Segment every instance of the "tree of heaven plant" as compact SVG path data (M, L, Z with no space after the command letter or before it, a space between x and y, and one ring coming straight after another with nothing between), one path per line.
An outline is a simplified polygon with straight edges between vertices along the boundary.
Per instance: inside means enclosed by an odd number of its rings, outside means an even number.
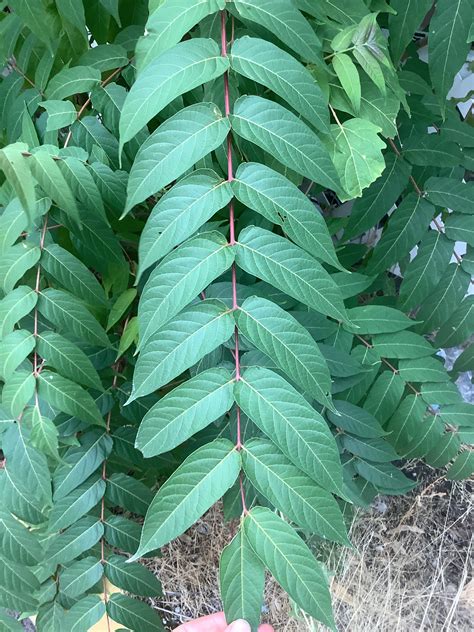
M467 59L473 37L472 0L403 1L219 0L12 0L0 2L0 319L0 562L0 623L8 630L22 629L10 613L36 617L37 632L87 631L100 621L140 632L165 629L162 617L143 598L160 596L160 583L143 561L185 531L222 498L225 519L236 519L236 535L221 552L220 587L227 621L244 618L257 631L268 570L300 609L334 630L324 541L350 546L347 533L353 506L369 506L377 494L405 494L417 484L403 473L404 460L417 458L457 481L473 473L473 407L463 401L455 383L459 375L474 370L472 347L465 346L473 330L474 306L469 290L473 271L474 137L471 117L449 96L454 79ZM454 346L463 349L448 372L439 355ZM417 52L426 45L428 64Z

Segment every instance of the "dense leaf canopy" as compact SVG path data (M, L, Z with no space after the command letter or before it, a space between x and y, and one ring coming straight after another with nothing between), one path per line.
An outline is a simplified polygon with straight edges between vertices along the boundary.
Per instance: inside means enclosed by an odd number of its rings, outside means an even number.
M220 585L227 619L246 618L257 631L267 569L301 609L330 628L334 628L327 574L319 558L322 539L350 546L347 531L354 506L369 506L377 494L404 494L417 484L403 473L403 459L417 457L457 481L473 473L473 411L453 384L461 373L474 370L474 353L467 343L473 331L474 303L469 291L474 270L474 129L451 87L471 51L473 0L320 0L0 0L0 560L0 624L16 630L10 611L36 615L37 632L87 631L103 618L131 631L163 630L162 618L142 598L160 596L160 581L140 562L183 533L222 497L226 518L240 518L240 528L221 556ZM464 348L448 373L439 349Z

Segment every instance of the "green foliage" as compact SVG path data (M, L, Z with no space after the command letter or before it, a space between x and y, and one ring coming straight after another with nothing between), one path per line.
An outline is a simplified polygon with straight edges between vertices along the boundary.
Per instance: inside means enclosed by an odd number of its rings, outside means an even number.
M240 528L221 556L220 585L227 619L245 618L258 629L267 569L299 607L330 628L334 627L327 577L317 545L323 539L349 546L347 531L352 505L368 506L377 494L404 494L417 484L403 474L403 459L419 458L457 481L473 474L473 408L462 400L454 382L461 372L473 371L473 297L468 295L473 271L473 128L447 96L471 46L472 0L403 1L217 0L12 0L0 4L0 500L0 607L36 616L37 631L88 630L103 617L132 630L163 630L161 619L142 598L160 596L160 582L140 562L189 528L222 496L226 515L240 518ZM466 346L449 373L437 356L439 349ZM20 629L2 609L0 628ZM417 51L427 41L428 63ZM108 594L108 581L124 593Z

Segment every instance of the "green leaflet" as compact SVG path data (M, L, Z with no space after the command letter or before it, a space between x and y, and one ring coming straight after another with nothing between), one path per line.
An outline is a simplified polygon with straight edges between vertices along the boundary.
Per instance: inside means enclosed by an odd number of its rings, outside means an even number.
M46 456L31 446L29 430L21 424L16 423L10 426L5 432L2 437L2 447L7 463L10 475L25 486L35 498L39 502L44 506L49 505L52 497L51 486L51 480Z
M457 404L460 400L460 394L456 386L452 382L446 381L441 382L427 382L421 385L421 394L424 400L429 406L448 404Z
M25 24L36 36L39 40L47 45L50 53L52 53L54 48L53 43L55 36L51 21L48 20L42 5L31 4L22 0L13 0L12 5L11 4L13 11L21 17Z
M314 558L309 548L294 530L269 509L256 507L246 517L244 523L245 534L255 552L278 582L298 605L312 616L335 631L335 626L332 613L331 600L325 576L321 566Z
M402 446L409 443L416 435L419 427L422 423L426 408L421 399L416 396L410 394L402 400L401 404L397 409L386 425L390 441L395 446Z
M443 138L437 134L433 134L423 135L414 133L403 146L402 156L413 165L422 166L454 167L461 163L463 156L461 150L457 144Z
M75 524L67 529L52 540L46 552L49 563L54 564L66 564L79 556L98 542L103 533L103 526L99 520L92 516L86 516L77 521Z
M376 248L371 260L369 269L372 274L377 273L396 262L410 250L424 235L435 212L434 207L422 197L412 193L405 197L390 219L388 226Z
M38 538L7 511L3 507L0 516L0 551L3 558L7 558L26 566L35 566L40 563L43 557L43 552L40 544Z
M78 66L71 68L64 68L51 79L48 84L46 90L46 96L48 100L63 100L68 97L78 93L91 91L100 81L101 77L99 70L94 68L83 66Z
M430 24L430 32L428 40L430 74L434 89L442 104L451 87L455 76L465 61L470 48L469 37L469 30L472 22L473 14L472 3L468 0L438 0L436 10ZM444 104L442 108L444 114Z
M382 173L385 167L385 163L381 151L387 145L377 136L382 130L371 122L360 118L353 118L341 124L331 126L331 133L335 144L332 158L337 171L340 175L342 185L349 198L361 196L363 190L378 178Z
M114 169L118 169L120 165L119 154L119 143L117 138L111 133L107 129L96 116L86 116L77 120L71 127L72 137L77 145L85 148L88 153L98 153L101 159L108 163L109 162ZM124 165L128 169L130 164L127 156L122 157Z
M121 148L157 114L174 99L183 93L220 76L229 68L229 60L222 57L217 43L210 39L194 38L178 43L150 63L140 74L127 95L120 117L120 138Z
M339 289L328 273L309 255L287 240L266 230L251 225L241 232L236 247L236 263L249 273L255 275L317 311L330 316L339 320L348 321Z
M306 20L293 4L289 4L282 0L234 0L233 4L242 18L255 22L275 35L288 47L296 52L306 60L315 63L321 62L321 45L316 35Z
M465 349L462 353L456 360L453 369L458 372L468 371L469 370L474 370L471 368L474 364L474 350L472 345Z
M24 610L36 610L37 604L34 593L39 587L39 583L37 579L29 569L16 564L8 560L2 560L2 564L0 570L0 605L10 609L14 608L18 603Z
M53 421L42 414L38 406L35 401L35 406L31 409L27 410L28 415L31 411L31 442L36 448L57 461L60 459L58 449L58 431Z
M453 213L446 219L445 226L446 236L453 241L465 241L469 246L474 247L474 217L467 217Z
M42 371L38 378L38 395L55 408L61 411L77 417L91 424L104 426L102 415L92 397L87 391L74 382L56 373L46 371Z
M335 441L325 421L304 398L283 378L272 371L259 367L253 367L245 370L240 381L235 382L234 392L236 401L243 411L282 451L294 464L307 474L322 487L330 491L341 494L342 478L342 471Z
M467 292L470 281L470 275L465 272L458 264L452 263L448 267L440 281L430 295L424 302L417 314L417 318L423 323L418 326L421 332L430 332L439 327L445 324L455 311Z
M46 125L46 131L55 131L59 129L70 125L75 121L77 114L76 110L72 102L59 100L48 100L43 102L39 105L46 110L48 114Z
M349 55L341 52L334 55L332 59L333 67L343 88L347 95L354 109L355 113L358 113L360 109L361 97L361 87L359 74L357 68Z
M263 165L256 163L240 163L231 185L235 196L244 204L255 210L273 223L281 225L285 233L296 243L313 256L339 269L344 269L339 262L336 255L333 243L322 215L318 212L313 203L289 180L277 172Z
M145 484L138 480L121 472L116 472L107 478L107 485L106 498L111 506L119 506L139 515L145 515L152 498L152 493Z
M156 612L149 605L144 602L135 600L124 594L115 593L109 599L107 605L107 611L111 619L131 629L137 630L137 632L153 631L155 630L160 631L164 630L161 620Z
M455 457L458 452L460 445L460 440L458 434L449 432L439 437L435 445L425 456L427 462L434 467L443 467L447 465L451 459Z
M462 480L472 475L474 471L474 460L473 453L468 450L462 452L457 456L455 460L449 468L446 474L447 480Z
M45 627L50 632L61 632L64 628L66 615L66 611L56 599L54 601L43 604L39 609L36 623L38 630L42 630Z
M28 220L20 202L18 198L14 198L3 210L2 214L0 216L0 252L2 255L8 247L13 245L27 226Z
M343 447L350 453L356 456L378 463L387 463L398 459L399 455L385 439L381 438L362 439L345 433L341 440Z
M355 405L343 400L332 400L338 414L331 411L326 412L329 420L337 427L363 438L376 438L386 434L384 430L375 416L367 411L365 405L363 408Z
M417 323L401 312L393 308L375 305L367 305L353 308L347 311L352 324L357 328L357 334L372 334L396 332L411 327Z
M75 197L85 206L89 208L99 215L108 224L108 220L105 213L104 205L98 185L95 183L94 178L84 163L76 157L68 157L58 162L60 170L71 189Z
M150 393L167 383L197 362L208 353L230 338L234 330L234 319L223 303L211 300L192 305L184 310L154 335L150 339L140 354L135 369L133 390L129 402Z
M425 184L425 192L428 199L437 206L448 208L456 212L466 214L474 214L474 183L470 182L460 182L451 178L431 177Z
M229 411L234 401L232 377L231 373L225 368L212 368L198 374L183 384L178 386L158 401L144 416L137 434L136 447L148 458L172 449Z
M107 543L129 553L134 552L138 547L140 539L141 528L142 527L135 522L119 515L110 515L107 519L104 525L105 529L105 539Z
M27 523L36 525L46 522L46 509L43 503L35 497L30 485L26 485L22 479L11 472L7 464L0 474L0 490L4 507L8 511Z
M349 544L343 518L336 501L330 493L317 486L314 481L295 466L284 456L272 442L266 439L252 439L245 443L242 455L243 469L255 488L277 508L303 529L319 535L324 538L345 544Z
M59 577L59 585L60 591L68 597L73 598L80 596L90 589L102 578L103 572L103 567L100 561L94 557L90 556L74 562L63 569Z
M132 560L137 559L150 550L161 547L185 531L231 487L240 472L240 456L231 442L224 439L218 439L198 449L189 456L158 491L149 508L146 516L139 547Z
M156 597L162 594L160 583L153 573L142 565L135 563L129 564L121 555L111 555L106 561L104 568L106 576L113 585L136 595L146 597Z
M197 23L208 15L225 8L225 0L168 0L164 3L160 3L154 11L150 10L150 14L146 26L148 33L145 37L139 39L136 50L137 64L139 73L156 57L179 42L186 33L192 29Z
M395 202L407 184L410 171L410 166L401 159L393 156L386 156L386 167L382 175L365 190L361 198L355 201L344 235L348 238L360 234L375 225L387 212Z
M106 165L99 162L94 162L90 167L90 171L93 179L96 184L99 191L103 198L103 203L115 213L121 214L124 208L126 199L126 189L127 177L125 173L120 171L113 171Z
M80 224L80 216L76 201L71 190L58 165L52 156L46 151L39 149L29 160L29 164L32 174L46 194L49 197L76 222Z
M58 0L57 5L59 11L64 22L73 26L85 35L86 21L83 5L78 5L71 0Z
M355 468L360 475L374 485L377 489L381 489L388 493L405 493L416 486L416 482L410 481L403 473L390 463L375 463L359 459L355 460Z
M98 374L88 356L77 346L59 334L52 331L45 331L37 335L37 350L41 357L46 359L46 365L54 368L63 376L84 385L101 391L103 388Z
M27 286L20 286L0 300L0 339L2 339L8 334L12 332L16 323L18 322L32 311L36 304L38 299L38 295L33 290Z
M425 338L413 332L403 331L390 334L380 334L373 337L373 344L376 352L383 356L390 358L417 358L432 355L436 351Z
M327 101L318 85L314 80L309 71L292 56L271 43L261 39L245 36L235 41L231 50L231 66L238 73L265 86L282 98L316 128L323 132L329 133L329 118Z
M288 589L290 600L324 628L333 625L326 576L298 536L348 544L345 522L346 502L369 508L376 495L404 494L413 488L412 477L402 475L401 459L420 459L456 480L471 474L474 413L455 385L460 373L474 370L470 279L474 271L473 183L474 131L455 105L463 96L457 88L446 98L454 77L465 64L474 32L471 0L320 0L141 0L135 3L118 0L11 0L0 24L0 52L12 71L0 78L0 428L3 461L0 465L0 629L20 628L5 609L36 617L38 632L86 632L109 617L116 626L140 632L163 629L162 616L143 601L161 594L158 579L128 556L157 557L160 546L180 534L223 496L225 519L240 519L240 531L221 557L221 584L226 620L245 619L258 631L267 569ZM466 347L448 372L438 354L439 348ZM104 581L123 591L102 599ZM454 242L468 244L454 264Z
M177 183L160 199L151 212L140 238L139 254L140 262L137 281L143 272L154 263L166 255L176 246L189 237L232 199L232 193L229 183L221 179L213 170L198 170L182 179Z
M400 105L400 100L388 92L384 95L376 85L367 77L364 75L360 77L361 81L361 104L358 116L364 119L369 120L383 130L383 135L390 138L394 137L397 133L397 129L395 123ZM332 105L346 112L353 113L352 106L337 99Z
M118 238L100 216L83 208L81 214L84 220L80 231L72 223L69 226L74 238L74 244L86 261L101 273L108 284L112 284L117 291L123 291L128 284L129 268L122 251Z
M338 175L325 146L316 134L294 114L275 102L256 96L243 96L236 101L231 119L232 129L240 136L259 146L285 165L300 174L324 186L336 191L340 190Z
M64 291L51 288L47 288L39 293L38 308L39 312L44 315L47 319L57 326L62 333L71 335L75 338L88 342L94 346L105 347L110 345L107 335L101 326L78 298Z
M120 340L118 352L117 359L121 357L134 342L136 343L138 339L138 317L132 317L125 326Z
M136 288L131 288L121 293L115 302L111 307L107 322L107 331L111 329L115 324L121 320L125 313L133 302L137 294Z
M448 374L443 365L439 360L428 356L423 358L400 360L398 367L401 378L409 382L446 382L449 378Z
M270 301L257 297L249 297L234 314L239 331L259 349L273 360L277 366L308 393L325 406L332 407L330 396L331 380L326 362L317 345L307 331L287 312Z
M86 65L90 67L99 69L101 72L122 66L126 66L128 63L127 51L120 45L107 43L109 44L100 44L88 50L80 57L79 61L82 65Z
M436 287L448 267L452 255L453 247L452 243L439 231L430 230L422 240L418 248L416 256L409 264L405 271L400 290L399 301L400 307L404 309L412 308L422 303Z
M2 403L14 418L20 418L25 407L34 395L35 387L35 379L33 375L30 371L19 370L13 373L6 382L3 387L2 394Z
M69 448L65 454L61 463L57 467L53 475L54 498L55 502L63 498L85 481L90 475L96 471L110 452L112 448L112 439L106 434L95 431L91 431L81 437L80 445Z
M0 262L0 286L5 294L9 293L28 270L34 266L39 260L41 253L39 248L23 241L8 248L3 251Z
M363 0L350 0L342 5L336 0L324 0L324 13L343 25L348 25L357 23L368 13L367 8ZM298 4L302 10L303 10L318 17L318 8L314 6L311 0L298 0Z
M160 125L141 146L136 156L130 175L127 192L127 211L180 176L197 162L219 146L224 141L230 128L229 120L223 117L217 106L211 103L201 103L185 108Z
M234 259L233 251L222 234L217 232L200 234L184 243L167 256L152 272L143 290L139 305L139 329L140 333L139 348L144 348L151 336L184 308L217 277L229 269Z
M436 344L442 348L446 348L461 344L468 339L472 332L474 327L474 296L466 297L452 316L440 329L437 333L435 340Z
M79 632L93 627L96 623L102 619L106 611L105 605L98 595L88 595L75 603L67 613L65 620L65 624L71 632Z
M35 192L34 181L31 177L31 172L28 165L27 158L23 156L23 152L28 151L28 144L19 142L9 145L0 149L0 167L12 185L20 201L24 211L30 220L34 214L36 198Z
M432 6L431 0L392 0L391 5L397 14L390 15L389 19L390 35L390 47L395 64L398 64L406 48L412 39L415 32L420 26L422 21Z
M62 530L73 524L98 504L104 495L106 486L104 481L100 478L96 478L94 481L88 480L70 493L62 498L56 501L49 516L48 529L50 533Z
M443 407L442 412L442 418L445 423L464 426L474 426L474 413L472 405L466 402L461 403Z
M230 543L222 551L220 562L220 587L227 621L232 621L244 618L251 626L252 632L256 631L260 620L265 580L264 567L253 551L242 528L238 532Z
M345 299L355 296L360 292L362 292L371 286L374 279L374 277L370 277L359 273L340 272L332 275L333 280L335 281L340 291L342 298Z

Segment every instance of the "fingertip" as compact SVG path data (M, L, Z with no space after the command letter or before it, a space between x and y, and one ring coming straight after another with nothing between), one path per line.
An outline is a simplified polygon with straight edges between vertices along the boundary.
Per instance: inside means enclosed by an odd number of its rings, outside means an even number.
M274 628L270 625L268 624L264 624L260 626L259 625L258 632L274 632Z
M250 625L244 620L240 619L233 622L226 628L226 632L251 632L251 628Z

